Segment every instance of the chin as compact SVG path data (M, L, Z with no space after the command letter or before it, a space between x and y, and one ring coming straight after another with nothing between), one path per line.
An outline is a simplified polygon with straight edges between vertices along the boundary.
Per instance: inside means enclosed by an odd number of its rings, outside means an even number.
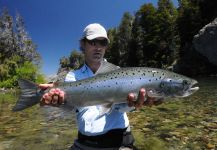
M97 62L99 62L103 60L103 58L101 57L94 57L93 60Z

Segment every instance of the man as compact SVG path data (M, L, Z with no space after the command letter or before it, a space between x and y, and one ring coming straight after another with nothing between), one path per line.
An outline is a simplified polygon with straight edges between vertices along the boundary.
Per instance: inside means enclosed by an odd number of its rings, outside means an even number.
M103 149L107 150L130 149L136 149L133 145L134 139L130 131L129 125L129 121L126 113L136 108L140 108L143 106L145 97L145 89L141 89L139 92L138 100L133 93L129 93L126 97L126 104L117 104L112 107L112 111L103 115L99 115L101 110L102 106L93 106L78 108L75 109L77 118L78 130L78 139L74 143L70 150L96 150ZM90 77L94 76L97 71L104 60L104 55L108 45L109 41L106 30L99 24L95 23L89 25L84 29L82 37L80 41L80 46L81 50L84 54L85 59L85 63L79 70L71 71L66 75L65 82L80 80ZM42 99L40 104L52 105L58 102L64 102L64 92L58 89L53 89L49 91L51 92L45 94ZM52 87L52 84L41 84L40 87L43 88ZM152 103L154 100L149 98L146 102L146 104Z

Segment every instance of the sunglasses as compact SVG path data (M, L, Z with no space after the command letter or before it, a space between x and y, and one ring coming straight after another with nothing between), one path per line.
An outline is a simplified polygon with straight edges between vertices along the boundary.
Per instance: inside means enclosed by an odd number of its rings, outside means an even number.
M92 46L96 46L98 44L102 46L107 46L108 44L108 40L107 39L103 39L101 40L97 39L89 40L85 38L85 41L87 41L89 45L90 44Z

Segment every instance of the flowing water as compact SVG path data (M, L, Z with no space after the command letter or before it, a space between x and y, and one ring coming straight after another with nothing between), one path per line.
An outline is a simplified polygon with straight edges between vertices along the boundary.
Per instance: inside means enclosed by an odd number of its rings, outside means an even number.
M148 107L144 107L139 111L132 112L128 113L132 130L136 140L135 145L142 150L192 150L217 149L217 78L211 77L209 78L198 79L200 88L198 92L191 96L186 98L165 100L165 102L158 106ZM43 108L38 105L20 112L11 112L11 109L14 105L19 94L14 92L12 93L0 93L0 150L67 150L72 144L77 134L77 129L74 116L72 112L62 114L58 108ZM63 114L67 114L67 117L63 117ZM49 116L48 112L53 112Z

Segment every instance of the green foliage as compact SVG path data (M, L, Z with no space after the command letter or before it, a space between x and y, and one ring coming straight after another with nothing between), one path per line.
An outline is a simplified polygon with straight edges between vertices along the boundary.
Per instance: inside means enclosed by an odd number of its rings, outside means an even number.
M155 8L152 3L142 5L140 9L136 12L135 17L131 16L128 12L124 14L120 24L116 29L110 29L108 33L111 39L111 45L106 56L108 60L118 65L123 66L148 66L157 67L161 68L170 66L175 60L178 56L177 55L179 46L176 45L179 44L179 37L177 32L175 23L177 16L177 11L170 0L159 0L158 7L159 8Z
M127 12L128 13L124 13L123 17L120 24L118 28L117 37L117 41L118 47L119 48L115 50L117 51L118 49L119 53L120 57L119 64L121 66L126 66L128 65L127 61L129 56L129 52L130 44L132 36L132 25L133 17Z
M15 81L12 79L8 79L0 82L0 87L3 88L13 88L15 86L14 83Z
M108 53L106 54L106 58L110 61L118 65L122 66L126 66L128 65L127 61L129 57L130 45L132 36L131 34L132 30L132 26L133 18L128 12L124 13L124 14L120 24L118 28L111 29L108 31L108 35L110 39L110 46L108 49Z
M6 8L1 12L0 17L0 87L9 88L16 87L17 85L17 79L22 78L24 78L29 79L37 82L41 82L45 80L44 79L43 75L39 72L40 57L36 50L36 46L28 35L24 27L25 27L24 22L22 18L19 14L16 15L15 22L12 16L10 16L8 11Z
M31 80L35 80L36 77L34 76L37 74L37 70L36 65L35 67L32 63L28 62L24 62L24 64L20 67L16 68L16 76L19 80L19 78L23 78Z
M196 52L192 46L192 40L202 27L213 20L217 15L217 0L178 0L179 4L178 9L173 5L172 0L158 0L158 4L156 8L152 3L147 3L141 6L139 10L133 15L126 12L123 16L118 27L112 28L108 30L108 36L111 41L105 56L108 61L120 66L144 66L168 69L174 69L174 71L190 76L195 75L211 74L216 72L214 67L197 52ZM71 65L69 58L66 57L61 59L61 67L66 68Z
M105 55L105 56L109 62L113 62L113 63L118 65L119 63L120 58L120 54L118 48L117 32L117 29L115 28L111 28L113 29L109 29L108 32L108 36L110 40L110 43Z
M120 24L117 28L110 29L108 32L111 41L108 52L106 55L109 61L121 66L145 66L161 68L173 68L177 72L187 75L194 76L198 75L211 74L216 72L213 66L192 48L192 38L198 33L201 28L216 18L217 12L217 0L206 1L208 0L179 0L179 8L175 8L171 0L158 0L158 7L154 7L152 3L147 3L141 6L139 10L135 14L135 16L131 16L132 19L130 24L130 19L127 20L126 14L124 14Z
M76 68L80 67L80 65L84 63L84 58L83 53L79 52L80 51L73 50L71 53L70 57L69 58L69 67L73 69L78 69Z
M67 70L76 69L80 67L84 62L84 58L83 53L80 53L82 52L76 50L72 50L72 51L69 57L62 57L60 60L60 67L58 72L61 72L62 70L67 71Z
M155 55L155 60L159 62L158 63L157 67L170 66L175 60L178 56L177 55L179 46L177 46L179 43L179 38L178 33L176 29L176 25L175 22L177 18L177 11L173 4L172 4L171 0L159 0L158 5L157 16L157 20L159 28L157 35L160 35L158 41L157 51Z
M143 65L148 66L149 63L149 66L153 66L154 68L154 64L151 64L152 60L154 60L154 56L157 50L158 41L159 37L158 37L159 35L157 34L159 30L159 27L157 23L157 9L151 4L144 4L140 9L136 15L137 19L137 23L141 30L140 31L142 35L142 45L143 61Z
M201 17L200 19L200 17L199 6L192 3L188 0L182 0L180 3L179 12L177 20L178 29L181 41L181 50L182 50L180 54L181 56L186 52L182 51L186 49L183 48L188 45L192 42L193 36L197 34L197 33L202 27L200 24Z
M17 80L21 78L24 78L33 81L37 83L41 83L45 82L45 80L44 76L40 73L39 68L37 68L37 66L30 62L26 61L22 66L18 67L16 66L13 71L13 74L10 74L8 73L8 77L3 80L1 80L0 85L0 87L8 88L12 88L17 86ZM10 72L10 68L9 70L8 72ZM16 64L15 62L14 64Z

